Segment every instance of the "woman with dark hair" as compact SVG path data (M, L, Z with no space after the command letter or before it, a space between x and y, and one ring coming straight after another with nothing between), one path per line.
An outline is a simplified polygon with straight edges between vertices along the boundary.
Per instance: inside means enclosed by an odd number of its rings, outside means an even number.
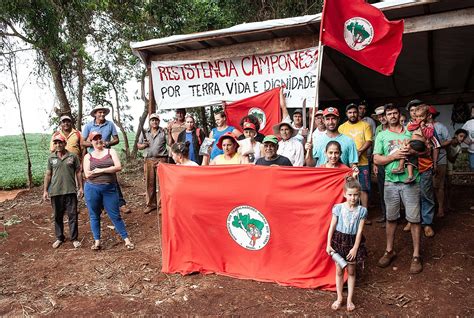
M260 128L260 122L257 117L256 117L252 115L247 115L242 118L239 123L242 130L244 130L244 124L247 122L254 123L257 134L254 139L259 142L262 143L265 136L259 132ZM243 134L237 137L238 140L242 140L246 138Z
M221 111L214 114L215 124L216 122L216 127L212 129L209 138L217 140L223 135L230 132L237 136L242 134L235 127L227 125L227 121L226 116L224 111ZM217 156L224 153L223 151L217 147L217 143L214 143L211 151L210 158L212 160Z
M197 166L199 165L195 162L189 159L189 151L190 141L183 142L185 143L180 142L173 144L171 148L171 152L173 160L174 160L177 165Z
M325 149L325 153L327 160L328 161L324 164L320 165L320 167L327 168L338 168L347 167L341 162L342 148L339 142L335 141L331 141L329 142L328 142ZM356 165L352 168L353 172L353 177L356 178L359 172L359 171Z
M192 115L187 114L185 118L185 130L181 132L178 136L177 142L181 142L183 143L187 141L189 142L189 159L195 162L199 165L201 165L203 158L199 153L199 149L206 136L202 129L195 127L195 121Z
M223 150L224 154L216 156L210 163L210 165L221 165L236 164L240 164L244 163L244 158L239 154L237 150L239 146L238 141L232 133L227 133L222 135L219 140L217 144L218 148Z
M106 149L100 132L94 131L89 134L88 139L92 144L94 150L84 157L84 174L86 178L84 189L84 195L89 213L91 230L93 234L94 242L92 246L92 250L97 250L101 249L100 239L101 237L101 217L102 209L105 209L114 226L117 233L121 236L125 243L125 247L130 250L134 248L134 244L131 243L122 218L121 218L119 206L119 195L117 187L117 178L116 173L122 170L121 164L118 156L114 149Z

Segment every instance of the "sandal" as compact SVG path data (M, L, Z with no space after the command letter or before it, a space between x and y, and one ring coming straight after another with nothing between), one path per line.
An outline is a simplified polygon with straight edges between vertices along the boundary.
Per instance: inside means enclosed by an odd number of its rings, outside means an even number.
M74 248L80 248L81 246L82 245L80 241L76 240L72 242L74 243L73 244Z
M133 243L126 243L125 245L128 250L133 250L135 247Z
M347 306L347 311L350 312L354 311L355 309L355 305L352 303L348 303Z
M341 308L342 301L337 300L333 302L331 306L332 311L333 310L337 310Z
M97 251L101 249L101 245L98 245L94 244L91 246L91 250L96 250Z

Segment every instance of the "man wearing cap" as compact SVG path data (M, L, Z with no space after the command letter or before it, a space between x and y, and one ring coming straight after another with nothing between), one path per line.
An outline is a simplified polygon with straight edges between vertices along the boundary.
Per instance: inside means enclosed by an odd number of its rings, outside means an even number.
M379 165L373 164L373 172L377 177L377 183L379 191L379 196L381 208L382 216L375 221L378 223L386 223L386 208L384 198L384 192L385 172L385 168L383 165ZM376 128L375 133L375 137L382 131L386 130L388 127L387 119L385 115L385 111L384 106L380 106L375 109L375 112L372 116L374 119L379 121L381 123Z
M358 168L359 170L358 179L361 186L361 205L367 208L368 204L371 183L369 163L367 152L372 146L372 130L369 124L363 120L359 120L359 115L358 106L353 103L346 106L346 115L348 119L346 122L339 127L338 131L353 140L357 148L358 162ZM368 217L365 221L366 224L372 224Z
M65 211L67 214L71 241L76 249L82 245L78 239L78 216L77 209L78 197L83 197L81 168L79 159L74 153L70 152L66 149L66 139L61 133L57 132L53 137L54 152L50 155L44 179L44 183L43 198L45 201L50 199L54 214L54 219L56 240L51 247L57 248L65 241L63 219Z
M313 146L319 144L321 139L325 134L326 136L326 127L324 121L323 112L322 110L318 110L315 115L314 118L314 125L315 129L312 133L312 140Z
M263 154L264 156L260 158L256 161L256 165L269 166L292 166L291 161L287 158L281 155L277 155L278 147L278 140L276 136L272 135L269 135L264 138L263 143L264 152Z
M55 147L53 143L53 138L55 134L59 133L65 138L66 142L66 150L78 156L79 160L82 160L82 146L81 148L82 137L81 133L77 130L73 128L71 116L65 115L60 117L60 126L57 132L52 136L50 144L50 151L53 152L55 151Z
M374 164L385 166L385 186L384 191L386 210L386 247L384 255L378 260L378 266L383 268L388 267L396 256L394 249L394 241L397 224L400 215L401 201L405 208L405 218L411 225L410 229L413 245L413 255L409 273L415 274L421 272L423 268L420 256L420 238L421 228L420 223L421 219L420 210L420 189L418 172L415 168L413 173L417 176L415 182L408 184L404 182L408 176L407 170L402 174L396 174L392 173L392 169L398 166L399 160L405 158L409 154L404 142L411 139L411 133L404 127L400 123L400 111L397 106L388 103L385 107L385 112L388 122L389 128L377 134L374 149Z
M292 116L292 121L290 117L288 110L286 106L285 98L281 96L281 104L280 104L282 111L282 118L283 118L282 122L289 123L292 125L293 129L297 132L294 138L300 141L304 145L306 141L306 138L308 134L308 129L303 126L303 111L301 108L295 109Z
M437 163L437 169L433 179L433 185L436 191L436 197L438 204L438 210L437 217L444 217L445 207L445 189L447 166L447 153L446 148L450 146L452 141L450 137L449 132L446 126L440 122L436 120L440 113L436 109L434 106L430 106L429 111L431 113L433 120L434 128L440 142L440 146Z
M86 124L82 132L82 136L89 136L91 132L96 131L101 133L102 139L104 143L105 148L110 148L110 147L119 143L119 139L117 131L115 126L112 122L105 119L106 116L110 113L110 109L106 107L101 106L97 106L91 111L90 115L94 118L94 120ZM123 213L130 213L131 211L126 205L126 201L124 200L120 185L117 182L117 185L119 196L120 211ZM82 140L82 146L87 148L87 150L89 153L93 151L92 141L84 138Z
M168 149L167 151L168 139L167 132L159 126L160 121L159 114L154 113L149 116L149 128L140 135L137 145L138 149L144 150L145 165L146 199L146 208L143 213L147 214L160 207L161 203L160 199L158 175L157 172L157 168L160 163L166 163L168 156Z
M341 154L341 162L347 166L352 167L358 163L358 158L356 145L352 139L338 132L339 114L338 108L330 107L323 110L324 121L326 128L326 134L322 136L320 142L316 145L309 143L306 144L305 150L312 151L313 156L307 156L306 162L307 166L319 166L327 162L325 151L326 145L331 141L337 141L341 146L342 153Z
M294 138L297 134L297 132L292 125L286 122L281 122L273 127L274 134L279 135L281 139L279 142L277 153L278 154L288 158L293 166L303 166L304 162L304 149L302 143L298 140Z

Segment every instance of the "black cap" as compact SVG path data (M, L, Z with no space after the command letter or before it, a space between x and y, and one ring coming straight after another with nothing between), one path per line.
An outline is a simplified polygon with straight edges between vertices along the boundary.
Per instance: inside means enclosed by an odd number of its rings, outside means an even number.
M419 105L424 104L424 102L418 99L414 99L407 103L406 109L409 111L411 107L414 107Z
M299 109L295 109L293 113L293 114L298 113L302 114L303 112L301 108L297 108Z
M362 105L363 105L367 106L368 104L366 100L362 100L357 104Z
M346 111L346 112L350 109L354 108L358 110L358 106L356 104L352 103L351 103L347 105L345 109Z

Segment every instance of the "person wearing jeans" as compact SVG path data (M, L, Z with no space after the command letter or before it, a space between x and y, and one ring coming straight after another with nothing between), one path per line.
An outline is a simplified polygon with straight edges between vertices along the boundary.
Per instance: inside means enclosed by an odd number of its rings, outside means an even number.
M90 249L97 250L101 249L100 240L100 220L102 208L104 208L115 227L115 229L124 241L126 249L133 249L134 247L129 238L123 221L120 215L118 186L116 173L121 171L121 164L117 154L114 149L106 149L100 132L95 131L90 133L88 138L92 143L94 150L84 157L84 172L86 179L84 190L85 199L88 208L92 233L93 233L94 243Z

